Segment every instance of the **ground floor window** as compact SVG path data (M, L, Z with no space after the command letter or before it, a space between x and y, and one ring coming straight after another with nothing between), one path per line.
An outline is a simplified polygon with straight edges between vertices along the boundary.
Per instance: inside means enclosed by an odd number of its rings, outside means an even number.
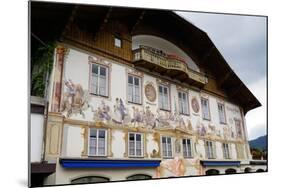
M211 169L206 171L206 175L218 175L219 173L219 171L215 169Z
M226 172L224 173L229 174L235 174L236 172L236 170L231 168L224 171Z
M142 174L137 174L135 175L134 175L127 177L127 180L139 180L152 179L152 177L148 175Z
M109 178L97 176L86 176L88 177L83 177L75 179L71 181L71 184L76 184L91 183L95 183L106 182L110 181Z

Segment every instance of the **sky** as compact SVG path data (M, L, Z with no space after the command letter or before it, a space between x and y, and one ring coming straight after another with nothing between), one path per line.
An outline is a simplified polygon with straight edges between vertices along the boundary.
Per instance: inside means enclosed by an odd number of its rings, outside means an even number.
M266 134L266 88L266 78L267 80L266 71L267 62L266 57L266 43L267 39L266 34L266 17L246 16L237 15L215 14L206 13L186 12L175 12L202 30L206 32L212 41L221 53L230 66L238 76L257 98L261 102L262 106L250 111L246 115L246 123L248 131L249 139L253 139Z

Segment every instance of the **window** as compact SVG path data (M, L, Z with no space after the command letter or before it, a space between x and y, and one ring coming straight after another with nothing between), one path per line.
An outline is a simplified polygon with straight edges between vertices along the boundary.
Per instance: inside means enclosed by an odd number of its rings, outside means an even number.
M163 157L170 158L172 157L172 148L171 137L162 137L162 153Z
M179 108L179 113L182 114L189 114L189 108L188 97L187 93L183 92L178 92Z
M114 44L116 48L117 47L121 48L122 46L122 42L121 38L115 36L114 40Z
M137 174L135 175L134 175L127 177L127 180L139 180L152 179L152 177L148 175L142 174Z
M225 143L222 144L223 150L223 155L225 159L230 159L230 148L229 144Z
M96 94L94 95L104 96L108 96L108 68L105 66L104 66L97 64L92 64L91 77L91 93Z
M203 119L208 120L210 120L210 116L209 105L209 100L205 98L201 98L202 113L202 115Z
M141 104L141 78L130 75L128 75L128 102L136 103Z
M206 156L208 159L212 159L216 158L215 155L215 143L211 141L205 141L205 144Z
M187 158L191 158L192 156L192 151L191 140L189 139L184 139L182 140L183 148L183 156Z
M107 131L103 129L90 128L89 141L89 156L106 156L106 149Z
M218 107L219 117L220 123L226 124L226 118L225 113L224 104L218 103Z
M143 155L143 140L142 136L143 137L141 133L129 133L129 156L134 157L142 157Z
M166 110L170 110L169 97L169 88L165 86L161 85L159 85L159 105L160 109Z
M96 176L90 176L86 177L83 177L75 179L71 181L71 184L76 184L91 183L106 182L110 181L109 180L108 178Z

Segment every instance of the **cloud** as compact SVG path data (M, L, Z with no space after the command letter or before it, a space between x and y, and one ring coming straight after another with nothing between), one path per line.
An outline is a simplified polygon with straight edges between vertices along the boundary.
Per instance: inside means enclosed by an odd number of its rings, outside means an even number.
M227 62L234 71L252 92L262 104L262 106L247 113L246 118L246 122L249 136L249 140L262 135L266 134L266 65L266 47L267 43L266 32L266 17L245 16L235 15L217 14L186 12L175 12L179 15L199 28L206 32Z
M263 77L263 78L252 84L248 86L249 88L256 97L261 102L262 106L258 108L254 109L250 111L246 114L246 124L248 131L249 135L249 139L252 139L262 135L265 135L267 131L266 128L267 121L266 113L267 109L266 84L266 77Z
M204 13L184 12L176 12L185 19L189 21L201 29L206 32L223 56L228 63L241 79L244 83L249 84L255 81L265 75L266 65L266 17L243 16L237 15L213 14Z

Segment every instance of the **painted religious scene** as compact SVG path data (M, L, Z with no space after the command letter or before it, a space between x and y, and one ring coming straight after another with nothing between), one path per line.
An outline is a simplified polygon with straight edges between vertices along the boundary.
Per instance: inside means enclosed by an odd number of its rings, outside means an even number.
M267 160L253 160L250 150L245 114L249 111L262 105L230 68L208 36L201 30L172 11L79 5L32 2L31 6L33 27L32 31L45 41L55 41L49 48L52 52L49 73L47 77L47 85L41 97L32 97L32 125L43 123L35 129L39 135L34 130L32 139L31 184L35 186L92 183L127 180L138 180L158 178L228 174L262 171L267 171ZM162 19L166 20L175 31L165 29ZM54 34L47 33L41 29L49 27L54 28Z

